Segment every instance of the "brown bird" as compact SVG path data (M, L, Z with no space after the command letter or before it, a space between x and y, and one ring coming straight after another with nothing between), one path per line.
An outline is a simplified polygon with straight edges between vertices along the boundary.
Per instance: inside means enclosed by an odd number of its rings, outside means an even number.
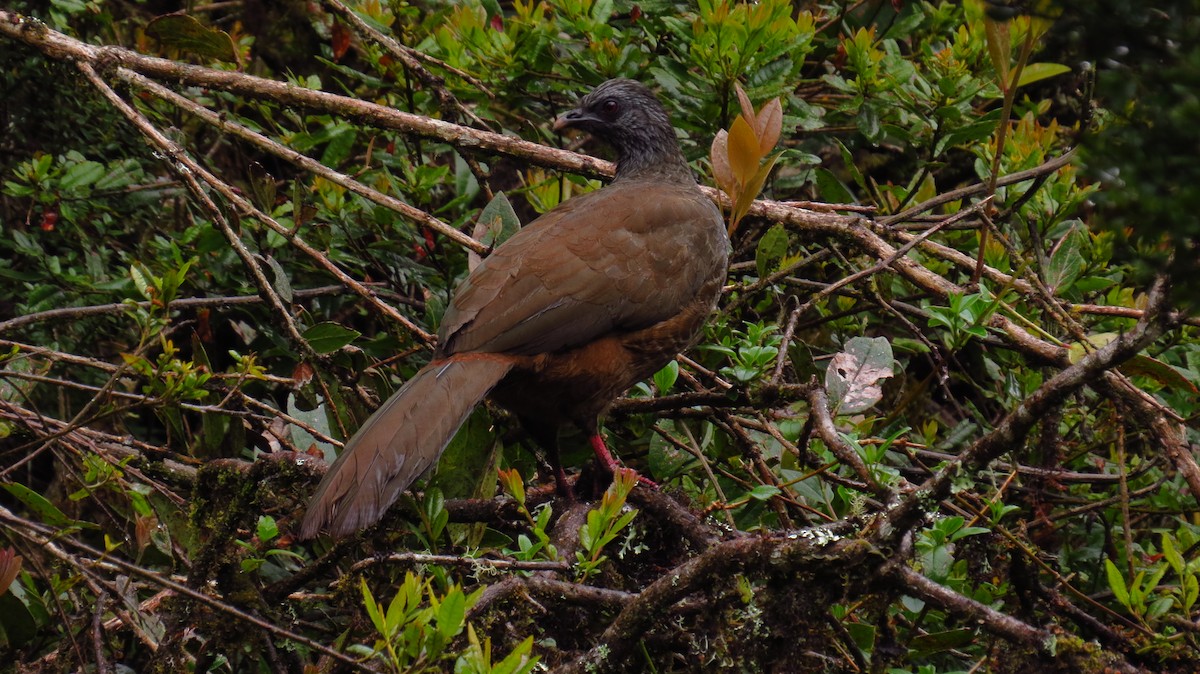
M626 78L603 82L554 123L554 129L579 128L610 144L616 153L616 177L609 186L569 200L530 223L492 252L457 288L439 330L439 347L432 361L410 379L352 437L320 483L304 518L300 536L310 539L323 529L340 538L374 523L416 478L434 463L475 405L487 395L516 415L535 441L546 449L562 483L557 450L558 427L571 422L586 433L601 465L610 472L616 464L598 431L598 417L629 387L653 374L694 341L715 305L727 270L728 240L719 210L701 192L683 156L665 110L647 87Z

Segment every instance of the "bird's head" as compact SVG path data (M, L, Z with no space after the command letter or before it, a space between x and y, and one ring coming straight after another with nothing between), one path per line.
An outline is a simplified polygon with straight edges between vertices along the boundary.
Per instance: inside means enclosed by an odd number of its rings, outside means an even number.
M683 157L668 115L654 94L644 85L629 79L613 79L602 83L581 99L577 107L559 116L553 126L555 131L573 128L588 132L613 147L617 154L617 180L643 175L649 172L671 176L679 173L691 181L692 175Z

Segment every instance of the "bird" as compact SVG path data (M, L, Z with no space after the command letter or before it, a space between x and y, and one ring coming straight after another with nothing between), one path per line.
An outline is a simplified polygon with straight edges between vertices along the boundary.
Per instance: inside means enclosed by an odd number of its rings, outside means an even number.
M599 431L599 419L621 393L659 370L698 339L706 320L715 309L727 273L729 241L720 211L700 189L666 111L651 89L630 78L603 81L553 122L554 131L576 128L609 145L615 154L615 177L609 185L569 199L524 226L491 252L455 289L438 331L438 344L430 363L410 378L356 432L320 481L301 524L301 538L313 538L323 531L338 539L375 524L411 483L434 464L473 408L487 396L514 415L531 438L548 452L560 489L565 476L558 458L558 429L572 423L587 436L601 468L610 473L618 466Z

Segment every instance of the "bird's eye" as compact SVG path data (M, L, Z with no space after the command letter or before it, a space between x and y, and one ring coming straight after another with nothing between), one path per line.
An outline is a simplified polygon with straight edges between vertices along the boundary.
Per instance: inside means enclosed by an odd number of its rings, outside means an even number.
M620 109L620 105L616 99L607 99L600 104L600 112L606 117L610 119L615 118Z

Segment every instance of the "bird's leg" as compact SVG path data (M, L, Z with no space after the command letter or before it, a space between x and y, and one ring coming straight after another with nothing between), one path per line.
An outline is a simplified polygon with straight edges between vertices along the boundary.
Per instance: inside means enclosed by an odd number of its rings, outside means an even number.
M621 466L608 449L600 432L598 430L590 434L589 441L598 461L604 470L611 475ZM639 474L637 477L640 483L651 488L657 489L659 485Z
M542 424L532 417L520 416L521 423L537 445L545 452L545 460L548 464L555 481L556 491L558 496L573 500L574 492L564 468L561 460L558 442L558 427Z
M556 485L556 493L561 497L574 500L574 492L567 475L560 462L556 457L552 464L554 477Z

